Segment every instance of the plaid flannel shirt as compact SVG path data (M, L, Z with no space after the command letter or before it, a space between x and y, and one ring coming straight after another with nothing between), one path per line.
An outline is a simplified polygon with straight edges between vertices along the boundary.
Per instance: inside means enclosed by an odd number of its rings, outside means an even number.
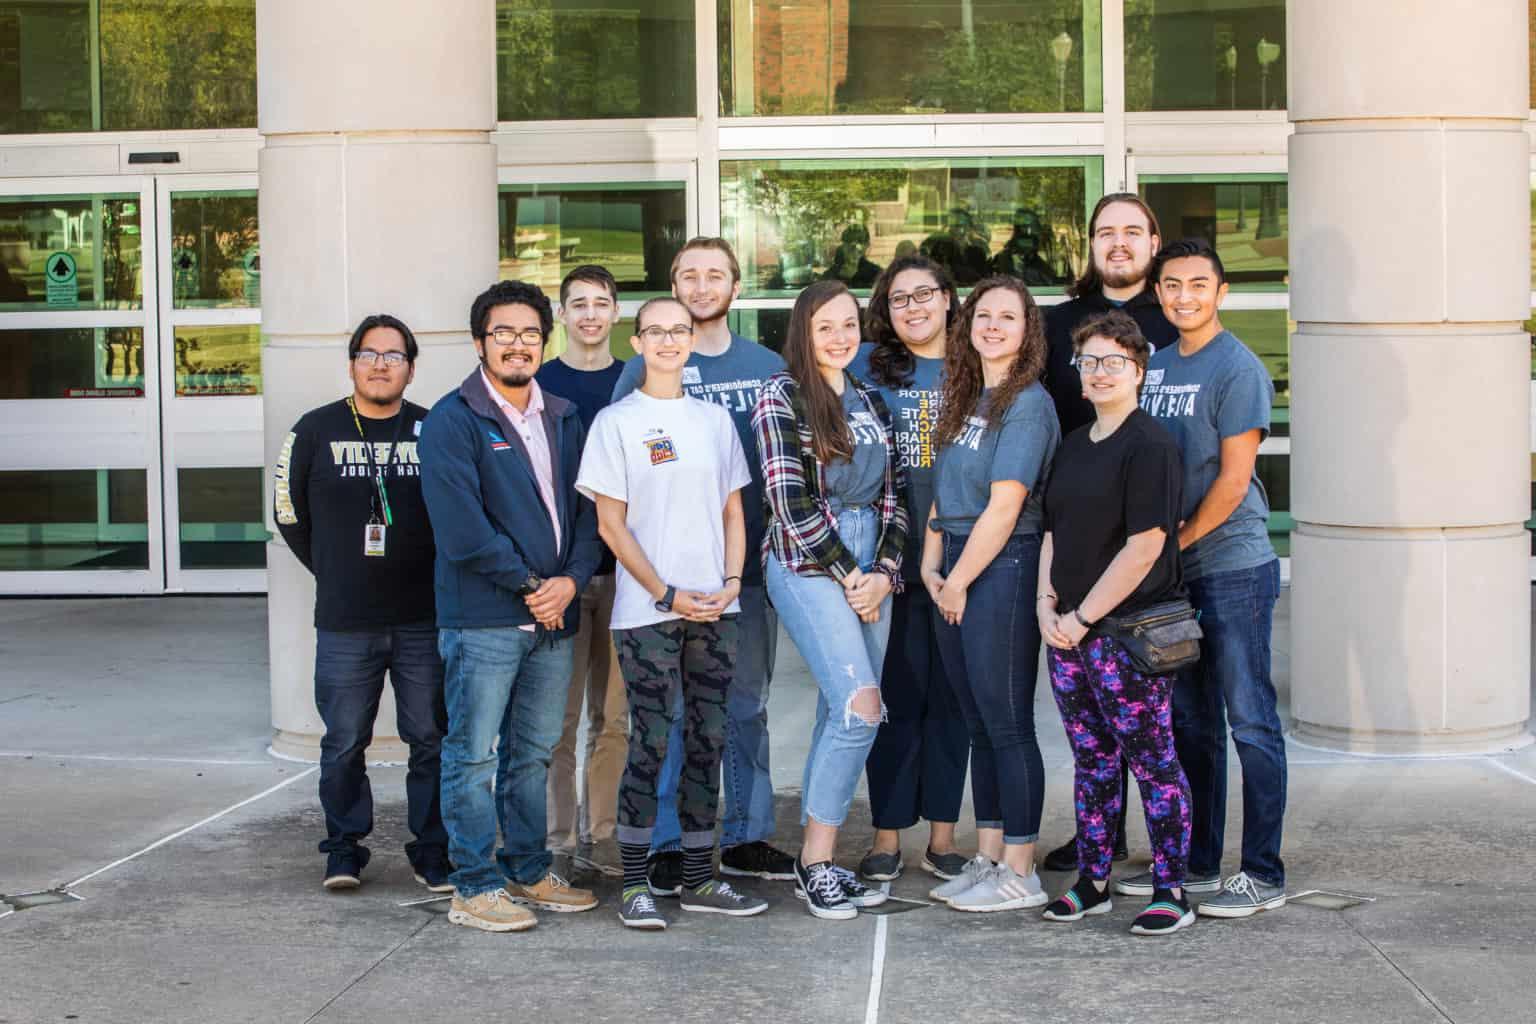
M765 381L752 420L762 461L767 524L762 555L765 560L770 550L788 570L805 576L828 575L840 581L859 566L838 536L836 518L825 495L824 469L817 456L798 386L787 372L778 372ZM847 385L855 388L883 429L887 453L883 494L879 504L881 527L875 565L892 578L893 588L901 589L901 563L908 527L908 514L902 499L906 489L905 470L898 455L891 415L881 396L851 374L845 374Z

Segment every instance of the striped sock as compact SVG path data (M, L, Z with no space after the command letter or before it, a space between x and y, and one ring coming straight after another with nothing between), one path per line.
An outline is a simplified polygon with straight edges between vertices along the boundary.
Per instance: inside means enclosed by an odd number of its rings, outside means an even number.
M711 845L697 848L683 848L683 886L688 889L696 889L713 878L713 859L714 847Z
M646 884L649 843L635 844L619 842L623 876L623 887L627 889L633 886Z

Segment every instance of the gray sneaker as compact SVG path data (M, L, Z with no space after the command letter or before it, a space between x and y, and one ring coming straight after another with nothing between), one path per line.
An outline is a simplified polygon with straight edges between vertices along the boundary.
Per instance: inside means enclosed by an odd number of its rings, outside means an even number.
M1028 876L1021 876L1007 865L999 862L972 887L949 900L950 909L969 912L993 912L1044 906L1050 900L1043 890L1037 871Z
M619 916L624 927L649 930L664 930L667 926L667 920L660 914L653 897L646 886L636 885L624 890L622 894Z
M946 903L973 887L994 865L992 861L979 854L965 863L957 876L931 889L928 894L931 899Z
M712 879L695 889L683 888L680 894L680 905L682 910L742 917L758 915L768 909L768 902L764 899L748 896L733 889L727 881Z
M1219 894L1200 903L1197 910L1200 915L1227 918L1238 918L1251 916L1259 912L1283 907L1286 902L1286 897L1283 887L1272 886L1257 880L1241 871L1228 880Z
M1113 881L1113 892L1122 895L1151 897L1157 887L1151 870ZM1187 893L1205 894L1219 892L1222 888L1221 876L1217 874L1203 877L1189 877L1184 880L1182 888Z
M859 874L869 880L878 882L893 881L901 875L904 867L900 851L886 852L871 850L859 863Z

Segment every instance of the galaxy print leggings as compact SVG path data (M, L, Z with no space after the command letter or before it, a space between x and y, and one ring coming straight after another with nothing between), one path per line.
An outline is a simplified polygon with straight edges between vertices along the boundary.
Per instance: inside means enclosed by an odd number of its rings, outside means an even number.
M1090 634L1076 650L1047 649L1052 688L1072 749L1075 765L1074 799L1077 824L1077 854L1080 874L1098 881L1110 878L1115 829L1121 813L1120 764L1122 753L1140 787L1153 857L1152 874L1158 888L1174 888L1184 883L1190 842L1191 797L1188 783L1175 751L1171 720L1172 676L1148 676L1135 670L1121 646L1110 638Z

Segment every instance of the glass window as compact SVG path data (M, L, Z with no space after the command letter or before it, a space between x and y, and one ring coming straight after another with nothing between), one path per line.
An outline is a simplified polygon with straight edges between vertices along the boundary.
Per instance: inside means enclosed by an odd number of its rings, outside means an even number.
M969 286L993 271L1015 273L1033 287L1059 288L1080 273L1086 253L1087 208L1102 192L1102 162L1098 157L1061 158L908 158L865 160L780 160L721 162L722 233L732 242L742 266L743 294L790 296L814 279L837 276L866 293L882 268L895 256L921 251L949 267L961 286Z
M601 264L615 276L623 299L670 291L670 264L687 237L686 191L684 182L636 182L620 183L539 185L503 185L499 194L500 277L536 283L556 301L563 274L581 264Z
M142 397L144 393L143 359L144 355L142 330L138 328L26 328L0 331L0 400Z
M173 301L176 308L259 307L261 273L257 216L257 194L254 190L171 194L171 264Z
M935 114L939 113L1097 111L1103 107L1099 0L872 0L719 0L722 115Z
M1296 327L1286 310L1238 310L1223 308L1219 315L1223 326L1235 335L1259 357L1269 371L1276 390L1272 420L1272 433L1277 436L1288 435L1289 414L1289 341Z
M255 0L100 0L101 127L108 130L142 130L253 127L256 123Z
M258 467L245 468L179 468L177 472L181 568L186 569L265 569L266 529L263 522L262 470Z
M1290 557L1289 536L1294 524L1290 509L1289 474L1290 454L1260 454L1256 461L1256 472L1265 490L1270 506L1268 529L1272 545L1280 557Z
M87 131L93 128L89 5L87 0L77 0L40 4L32 0L0 1L0 133L34 133L58 131Z
M787 333L791 312L790 308L748 309L734 308L728 315L728 322L732 331L756 342L777 352L782 352Z
M496 0L498 118L503 121L600 118L695 117L694 0Z
M1284 0L1125 0L1126 106L1128 111L1242 109L1285 110L1287 106L1285 53L1286 23Z
M140 210L138 195L0 197L0 311L138 308L142 303Z
M0 571L123 569L149 568L147 474L143 469L105 470L0 471L0 491L7 499L0 503Z
M1283 292L1288 284L1288 205L1286 175L1251 174L1218 176L1198 175L1145 175L1139 181L1140 192L1157 215L1164 242L1187 237L1203 238L1214 243L1233 289Z
M255 395L262 393L260 325L177 326L174 331L175 353L175 393L181 397Z

